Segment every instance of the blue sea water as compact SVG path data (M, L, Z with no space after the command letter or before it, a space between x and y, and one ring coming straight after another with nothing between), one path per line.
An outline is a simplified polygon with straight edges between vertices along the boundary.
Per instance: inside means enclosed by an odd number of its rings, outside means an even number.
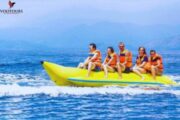
M165 87L161 90L145 90L139 87L102 87L98 88L82 87L58 87L51 81L43 69L40 63L41 60L45 60L68 66L76 66L79 62L83 60L86 55L85 52L78 51L80 52L50 51L19 51L1 51L0 54L0 119L19 119L17 120L26 119L73 119L117 119L150 119L154 120L159 119L180 119L180 87ZM165 74L169 76L175 81L180 82L180 52L174 52L164 51L162 53L164 60L165 70Z

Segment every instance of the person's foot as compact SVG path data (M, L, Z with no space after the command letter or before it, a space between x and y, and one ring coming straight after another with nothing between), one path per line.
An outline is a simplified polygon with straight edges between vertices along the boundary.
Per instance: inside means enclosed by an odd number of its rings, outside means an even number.
M122 76L119 76L119 79L122 79Z
M153 77L153 80L156 80L156 77Z
M106 76L105 74L104 78L108 78L107 74Z

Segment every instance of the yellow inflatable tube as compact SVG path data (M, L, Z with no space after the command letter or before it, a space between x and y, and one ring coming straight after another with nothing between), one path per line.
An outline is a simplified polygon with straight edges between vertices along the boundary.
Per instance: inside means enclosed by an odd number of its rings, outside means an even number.
M130 74L123 73L123 79L118 79L118 74L116 73L109 73L108 78L104 78L104 73L103 71L97 72L92 72L91 76L86 78L87 70L71 67L66 67L49 62L44 61L43 60L42 65L51 79L51 80L55 82L56 85L63 86L72 86L91 87L112 86L119 86L138 85L152 86L157 85L177 85L177 83L169 78L169 77L162 75L164 76L158 76L156 80L153 80L150 74L144 74L145 80L141 80L137 75L133 73L128 73Z

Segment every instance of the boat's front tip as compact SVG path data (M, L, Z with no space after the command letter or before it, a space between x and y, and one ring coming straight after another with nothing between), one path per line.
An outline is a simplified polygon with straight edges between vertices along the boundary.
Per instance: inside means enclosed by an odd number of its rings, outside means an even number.
M41 66L42 65L45 70L50 69L55 69L51 66L55 63L53 63L45 61L40 61Z
M40 61L40 63L43 67L45 64L51 63L47 61Z
M44 63L44 61L40 61L41 65L45 64Z
M67 79L68 76L66 71L65 70L63 66L56 64L46 61L40 61L41 64L49 76L51 80L55 82L56 85L63 86L69 86L71 85Z

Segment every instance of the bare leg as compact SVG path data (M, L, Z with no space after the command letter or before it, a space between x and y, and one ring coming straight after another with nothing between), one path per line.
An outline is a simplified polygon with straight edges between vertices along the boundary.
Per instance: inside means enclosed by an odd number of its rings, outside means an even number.
M107 68L108 72L115 72L114 68L112 67L107 65Z
M83 69L87 69L87 64L83 64Z
M90 58L87 58L83 63L82 67L83 69L87 69L88 63L89 65L88 59Z
M138 70L138 67L134 67L133 70L133 72L137 74L138 76L142 78L143 81L144 79L144 78L141 73L140 70L141 72L140 67Z
M83 68L84 67L84 63L79 63L78 68Z
M156 80L156 67L155 66L151 66L151 73L154 80Z
M122 79L122 69L120 63L117 63L117 69L119 77L119 79Z
M157 68L156 71L156 75L162 76L160 75L162 75L162 71Z
M91 70L95 68L95 64L94 64L91 62L89 62L88 66L88 70L87 77L89 77L91 72Z
M104 65L103 66L105 77L106 79L108 76L108 74L107 65L102 64Z

